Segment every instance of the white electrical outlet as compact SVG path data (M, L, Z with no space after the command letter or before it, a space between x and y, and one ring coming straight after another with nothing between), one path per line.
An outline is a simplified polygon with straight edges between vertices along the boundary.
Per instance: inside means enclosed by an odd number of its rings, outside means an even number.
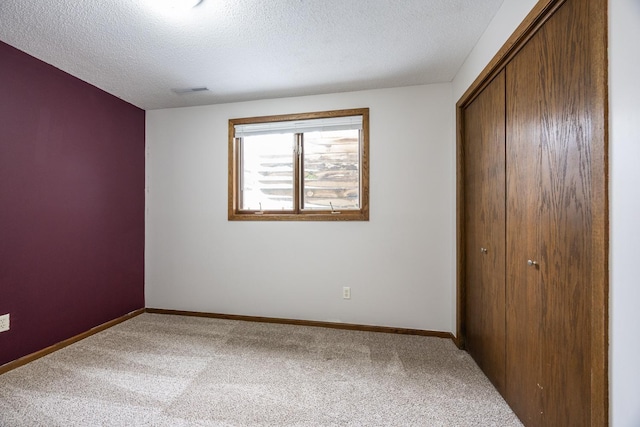
M9 313L4 315L0 316L0 332L8 331L10 328L10 317Z
M351 297L351 292L350 287L343 287L343 299L350 299Z

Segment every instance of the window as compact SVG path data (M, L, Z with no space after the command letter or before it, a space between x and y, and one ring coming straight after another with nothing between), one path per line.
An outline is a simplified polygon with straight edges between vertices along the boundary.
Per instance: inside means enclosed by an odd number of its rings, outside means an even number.
M287 115L237 119L229 120L229 220L368 220L369 215L368 148L368 108Z

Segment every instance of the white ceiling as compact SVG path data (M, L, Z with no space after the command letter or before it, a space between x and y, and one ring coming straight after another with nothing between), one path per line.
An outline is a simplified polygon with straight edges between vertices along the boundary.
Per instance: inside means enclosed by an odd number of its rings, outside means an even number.
M201 4L184 12L159 7L162 0L0 0L0 40L9 44L144 109L152 109L424 84L450 82L504 0L203 0ZM175 94L171 88L208 87L208 92Z

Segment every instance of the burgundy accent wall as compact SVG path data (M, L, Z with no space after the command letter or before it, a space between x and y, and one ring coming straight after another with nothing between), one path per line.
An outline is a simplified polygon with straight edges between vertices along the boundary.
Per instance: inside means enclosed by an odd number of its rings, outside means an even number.
M0 365L37 351L144 306L144 245L145 115L144 111L0 41L0 315L10 313L11 330L0 334Z

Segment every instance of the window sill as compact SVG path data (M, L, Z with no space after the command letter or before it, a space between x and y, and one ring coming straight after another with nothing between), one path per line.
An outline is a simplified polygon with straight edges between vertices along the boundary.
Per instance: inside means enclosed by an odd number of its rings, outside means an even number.
M228 221L369 221L369 215L368 211L358 211L334 213L328 212L291 213L269 212L260 213L254 212L229 212Z

